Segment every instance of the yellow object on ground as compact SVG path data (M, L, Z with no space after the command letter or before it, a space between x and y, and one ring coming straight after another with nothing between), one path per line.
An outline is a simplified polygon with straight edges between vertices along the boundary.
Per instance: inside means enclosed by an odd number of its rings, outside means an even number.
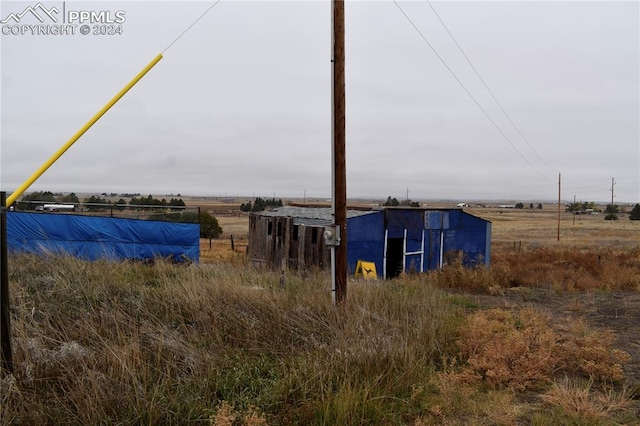
M365 279L378 279L375 263L359 260L358 261L356 266L355 275L357 277L361 276Z

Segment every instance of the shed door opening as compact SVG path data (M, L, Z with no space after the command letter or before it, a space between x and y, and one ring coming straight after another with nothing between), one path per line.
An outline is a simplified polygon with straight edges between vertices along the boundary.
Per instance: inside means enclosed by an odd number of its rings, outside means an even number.
M388 238L387 241L386 266L387 275L386 279L391 279L397 277L402 273L403 265L403 238Z

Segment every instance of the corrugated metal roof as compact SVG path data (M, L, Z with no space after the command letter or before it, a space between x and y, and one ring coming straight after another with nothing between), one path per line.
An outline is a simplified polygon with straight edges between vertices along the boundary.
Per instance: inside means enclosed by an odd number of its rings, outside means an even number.
M274 209L275 210L260 212L259 214L264 216L279 217L290 217L294 218L293 223L297 225L316 226L324 226L332 224L331 209L329 208L314 208L290 206L285 206ZM347 210L347 218L356 217L374 213L377 211Z
M298 225L315 226L324 226L332 224L331 215L331 208L323 207L312 207L284 206L273 210L256 213L263 216L280 217L290 217L294 218L294 224ZM379 209L365 210L347 210L347 218L356 217L379 212L385 210L402 210L410 212L415 211L419 211L423 212L430 211L459 211L466 215L471 216L490 223L490 221L458 208L429 208L423 207L419 208L405 207L384 207Z
M293 218L293 224L295 225L312 226L323 227L331 225L331 221L329 220L322 219L304 218Z

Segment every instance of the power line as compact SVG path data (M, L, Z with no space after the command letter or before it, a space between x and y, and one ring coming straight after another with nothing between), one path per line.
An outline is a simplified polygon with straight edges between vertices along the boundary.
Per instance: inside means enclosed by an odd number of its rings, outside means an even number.
M394 3L410 24L432 51L467 94L496 129L515 151L543 178L548 179L544 174L542 174L538 168L526 158L522 152L516 147L485 110L470 92L454 72L427 39L425 36L397 2L397 0L393 0Z
M523 134L503 107L478 71L457 40L447 26L430 1L426 0L427 3L460 51L463 56L492 98L496 103L502 112L519 135L526 144L542 163L553 172L557 173L557 171L551 168L541 156L536 151Z
M214 7L222 0L217 0L208 8L190 25L160 53L164 54L174 43L175 43L185 34L201 19Z

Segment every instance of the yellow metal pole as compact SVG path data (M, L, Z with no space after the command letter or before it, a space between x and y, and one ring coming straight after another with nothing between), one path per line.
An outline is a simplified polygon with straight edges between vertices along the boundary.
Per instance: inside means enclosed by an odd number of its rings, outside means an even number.
M6 202L8 206L12 205L21 194L27 189L54 163L94 124L116 103L152 68L163 58L162 54L159 54L147 65L98 112L79 130L50 158L19 187L8 197Z

